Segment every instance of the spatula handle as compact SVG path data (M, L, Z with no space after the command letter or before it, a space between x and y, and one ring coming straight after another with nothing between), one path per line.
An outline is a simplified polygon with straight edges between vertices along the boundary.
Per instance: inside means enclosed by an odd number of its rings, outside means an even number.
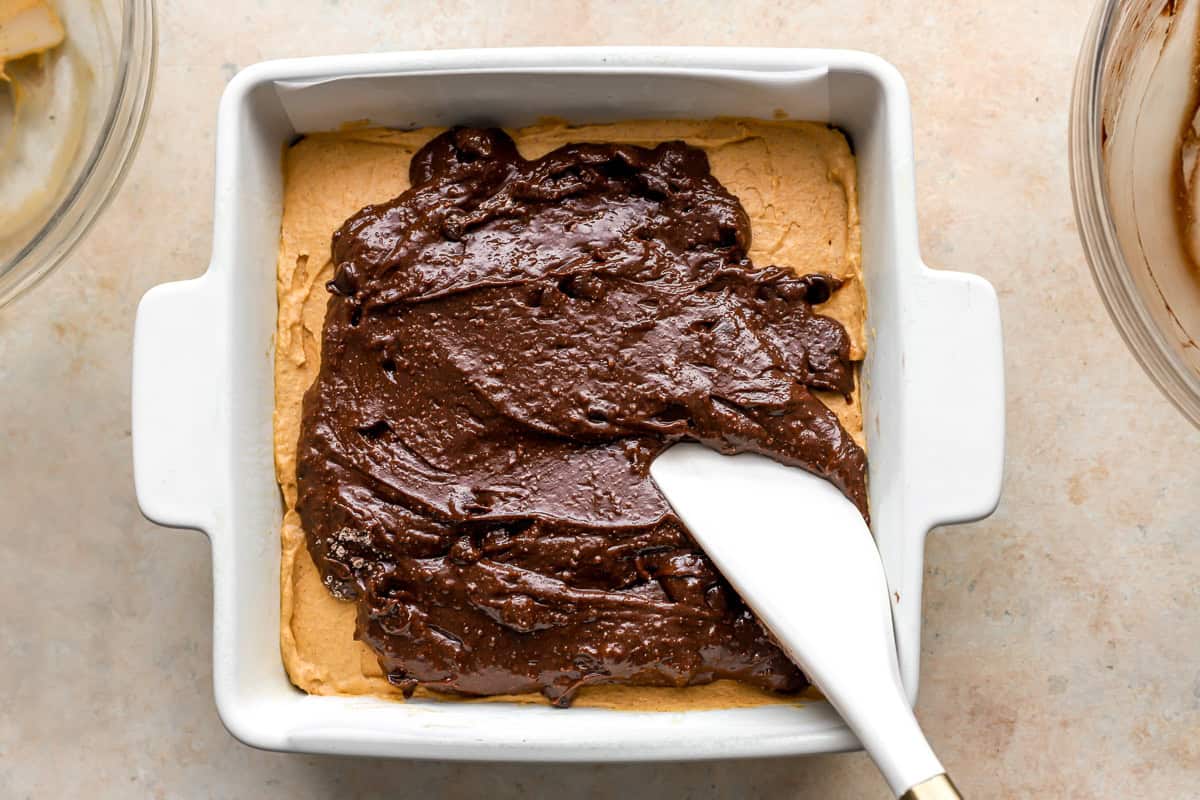
M962 800L962 797L947 774L940 774L912 787L902 796L900 800Z

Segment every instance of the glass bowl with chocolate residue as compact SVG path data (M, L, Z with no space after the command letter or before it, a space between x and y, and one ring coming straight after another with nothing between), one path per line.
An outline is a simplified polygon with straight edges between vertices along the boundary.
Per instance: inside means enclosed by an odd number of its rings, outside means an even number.
M0 4L0 64L7 79L0 81L0 307L5 305L41 281L63 261L88 230L116 192L136 150L148 110L156 53L154 0L11 0Z
M1104 0L1095 9L1078 58L1070 116L1070 168L1076 215L1082 242L1098 289L1119 332L1152 379L1194 424L1200 425L1200 260L1200 172L1197 167L1200 137L1196 68L1200 45L1200 0Z

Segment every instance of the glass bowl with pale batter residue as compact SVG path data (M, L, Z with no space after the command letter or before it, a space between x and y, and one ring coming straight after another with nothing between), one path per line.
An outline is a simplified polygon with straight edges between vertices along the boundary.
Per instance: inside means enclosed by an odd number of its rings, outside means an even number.
M156 53L154 0L12 0L0 7L0 57L7 79L0 81L0 307L5 305L41 281L63 261L89 229L118 188L136 150L148 110Z

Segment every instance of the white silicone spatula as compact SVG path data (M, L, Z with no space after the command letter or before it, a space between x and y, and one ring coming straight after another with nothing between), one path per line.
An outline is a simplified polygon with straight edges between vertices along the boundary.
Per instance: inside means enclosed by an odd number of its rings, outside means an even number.
M959 796L926 740L905 697L900 680L890 604L882 564L869 529L855 506L835 487L823 479L754 454L726 456L697 444L677 444L657 457L650 474L694 538L788 654L830 701L875 761L894 793L908 800L950 800Z

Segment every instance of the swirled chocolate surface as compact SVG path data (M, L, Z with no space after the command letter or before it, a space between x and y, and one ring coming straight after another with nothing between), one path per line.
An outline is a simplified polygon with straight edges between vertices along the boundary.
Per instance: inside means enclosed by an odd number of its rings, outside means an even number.
M455 129L433 139L412 159L410 190L352 216L333 237L334 263L318 378L305 396L299 448L297 505L315 564L333 594L358 602L358 636L374 648L390 680L407 691L417 687L471 695L539 691L564 706L579 687L596 682L678 686L731 678L781 692L801 689L806 683L688 536L647 475L653 456L674 441L691 438L728 452L757 451L828 477L865 511L865 455L811 389L851 393L854 377L848 338L840 324L812 310L839 288L834 278L749 262L749 221L739 202L711 174L704 152L675 141L649 149L611 143L570 145L526 161L501 130Z

